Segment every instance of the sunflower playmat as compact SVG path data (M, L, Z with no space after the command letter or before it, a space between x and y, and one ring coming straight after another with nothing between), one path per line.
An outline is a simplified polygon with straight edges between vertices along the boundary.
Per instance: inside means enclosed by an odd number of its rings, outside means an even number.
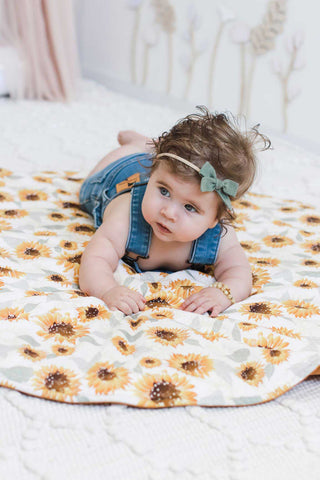
M238 216L234 227L251 263L254 287L251 297L231 307L216 318L182 311L177 308L188 295L212 283L211 275L190 270L170 274L150 272L136 274L121 261L116 272L118 282L141 292L147 299L146 310L130 316L110 311L100 299L86 296L79 290L78 275L82 252L94 231L91 217L79 209L78 193L82 178L75 172L41 172L27 177L0 168L0 385L31 395L69 403L116 403L145 408L156 408L191 405L226 406L257 404L274 399L310 375L320 365L320 278L320 215L313 206L294 201L253 194L233 204Z

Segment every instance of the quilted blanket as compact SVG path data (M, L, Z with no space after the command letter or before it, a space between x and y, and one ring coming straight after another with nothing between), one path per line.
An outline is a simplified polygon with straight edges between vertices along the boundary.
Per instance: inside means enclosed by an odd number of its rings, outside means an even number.
M115 274L118 282L143 293L147 300L145 311L129 316L119 312L111 312L101 300L83 295L78 286L78 275L82 252L94 231L91 217L79 209L78 193L82 177L78 172L39 172L27 177L0 168L0 385L31 395L67 403L117 403L146 408L156 408L188 405L227 406L258 404L274 399L303 380L320 365L320 306L319 283L320 261L320 215L312 205L252 193L234 204L237 215L235 226L238 237L251 262L254 288L249 298L232 306L216 318L182 311L177 308L188 295L212 283L213 270L205 273L188 270L171 274L148 272L137 274L121 261Z

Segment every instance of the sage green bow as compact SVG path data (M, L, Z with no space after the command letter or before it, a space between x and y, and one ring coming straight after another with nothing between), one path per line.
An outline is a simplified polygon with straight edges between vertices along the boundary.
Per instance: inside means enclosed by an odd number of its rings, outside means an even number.
M232 204L231 206L230 196L233 197L236 195L238 188L239 184L236 182L229 179L221 180L217 177L216 172L213 166L207 161L202 167L199 172L202 177L200 187L202 192L216 191L223 201L228 208L228 209L232 210Z

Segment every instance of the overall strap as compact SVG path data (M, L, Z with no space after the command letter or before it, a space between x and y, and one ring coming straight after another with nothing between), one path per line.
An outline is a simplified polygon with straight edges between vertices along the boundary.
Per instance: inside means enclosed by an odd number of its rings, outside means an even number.
M126 246L126 252L132 252L143 258L148 258L151 240L152 232L150 225L145 220L142 215L141 206L144 195L147 185L147 181L145 181L134 185L131 191L130 223L130 228Z
M207 230L199 238L194 241L192 247L190 257L188 261L192 264L196 264L209 265L214 264L216 259L221 236L221 232L222 228L219 222L215 227Z

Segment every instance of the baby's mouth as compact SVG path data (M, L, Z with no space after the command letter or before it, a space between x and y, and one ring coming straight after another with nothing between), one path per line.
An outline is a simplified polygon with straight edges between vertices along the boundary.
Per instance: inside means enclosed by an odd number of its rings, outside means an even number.
M164 233L171 233L171 229L170 231L166 226L162 224L157 222L156 224L159 230Z

